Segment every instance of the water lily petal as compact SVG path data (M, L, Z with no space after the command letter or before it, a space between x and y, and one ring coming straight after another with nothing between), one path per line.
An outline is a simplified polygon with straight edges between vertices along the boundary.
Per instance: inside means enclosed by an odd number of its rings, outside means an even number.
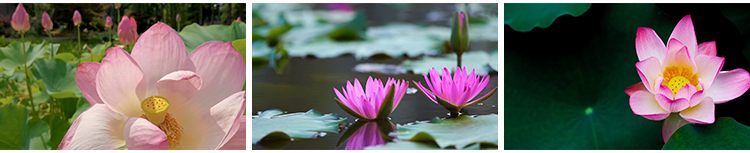
M219 150L246 150L246 116L241 116L240 119L239 123L240 125L237 132L229 139L227 143L222 146Z
M686 99L690 99L692 95L696 93L697 91L696 87L691 84L688 84L679 89L677 93L675 94L675 98L673 99L678 99L682 98Z
M655 93L654 89L651 88L655 86L654 85L656 80L662 72L662 67L660 61L655 57L651 57L636 63L636 68L637 66L638 73L644 85L650 92Z
M368 122L363 126L355 131L353 135L349 138L345 148L347 150L359 150L365 147L378 145L385 144L385 139L382 137L377 125L376 122Z
M685 109L690 106L689 100L685 98L681 98L672 100L672 98L667 96L669 96L673 95L673 94L669 88L663 85L658 85L660 89L658 89L659 93L655 94L655 98L656 100L662 108L668 111L673 112L677 112L681 111Z
M664 122L662 131L663 137L664 142L666 143L673 133L682 126L688 124L689 122L685 120L681 117L677 115L669 115Z
M421 82L412 81L418 88L421 92L431 100L432 100L432 101L437 103L436 98L435 100L435 95L430 91L424 88L421 84ZM429 85L429 81L426 81L428 85Z
M194 62L196 69L195 73L199 75L203 81L203 84L201 88L196 94L196 98L199 98L200 104L203 107L209 108L235 92L240 91L245 83L245 62L241 54L229 43L225 43L217 41L211 41L203 44L198 47L189 55L190 59Z
M750 86L750 75L746 70L742 69L735 69L730 71L723 71L719 73L713 83L705 92L706 96L712 98L716 104L721 103L729 101L734 99L740 96L746 92Z
M667 61L665 65L665 66L670 65L672 65L672 63L676 64L685 65L689 66L692 70L696 70L697 68L696 64L693 61L691 55L688 54L688 51L686 47L682 47L674 56L674 61ZM670 56L672 55L668 55L666 56Z
M684 44L687 48L689 55L695 57L694 55L696 55L697 43L694 28L691 17L690 15L687 15L680 20L675 27L670 36L669 39L671 41L674 39L678 40Z
M699 91L692 95L689 99L690 107L693 107L700 103L704 97L704 91L706 90L703 90Z
M188 57L187 50L183 41L176 31L168 25L161 22L157 22L146 31L141 36L134 46L131 57L141 66L144 76L143 78L146 84L146 96L157 95L157 81L161 78L168 74L178 70L195 71L195 67L192 62Z
M79 64L77 68L75 73L75 77L76 83L80 89L83 95L91 105L100 104L104 104L98 94L98 92L96 89L96 83L95 79L101 65L100 63L92 62L84 62Z
M159 95L169 100L170 108L177 110L180 110L195 94L202 86L202 80L198 75L193 72L189 71L183 71L181 70L170 73L166 75L157 82L158 95Z
M168 145L166 134L158 127L153 124L149 121L145 119L138 117L130 117L125 124L124 135L126 139L126 145L128 150L166 150Z
M667 49L664 43L653 29L644 27L639 27L637 33L635 42L637 54L640 62L650 57L655 57L660 60L664 60L664 57L666 54Z
M80 115L78 116L69 128L64 136L61 141L57 148L57 150L67 150L72 140L72 139L76 132L80 124L81 119ZM91 106L95 106L97 104L94 104ZM91 108L90 106L89 110Z
M705 97L699 104L694 107L689 108L684 110L680 112L680 116L689 122L692 123L710 124L714 123L715 119L714 113L715 109L715 105L711 97Z
M705 42L698 45L697 54L699 55L701 54L711 56L716 56L717 52L716 49L716 45L715 41L708 41L710 42Z
M143 97L145 93L145 87L142 83L143 74L138 64L122 49L117 47L113 47L107 50L107 55L102 61L102 63L96 78L96 87L102 102L115 111L129 117L139 116L143 114L140 105L140 101L139 97Z
M652 94L647 91L642 90L636 91L630 96L630 104L631 110L635 113L633 114L639 115L651 120L662 120L668 116L669 116L670 112L663 109L655 99L653 94Z
M181 112L171 111L170 113L174 112L175 119L180 123L183 128L183 131L180 145L181 149L200 149L202 150L211 149L211 150L220 148L230 140L232 136L236 134L240 127L240 121L245 109L246 101L245 91L240 91L225 98L214 106L206 108L201 107L189 106L185 107L187 112Z
M697 70L696 75L703 80L699 83L703 83L705 86L710 87L713 83L720 70L723 66L724 62L724 58L723 57L719 57L700 54L695 59L695 63L697 66Z
M687 50L687 47L681 42L680 41L673 38L668 41L667 48L667 55L666 53L665 59L662 64L665 65L670 65L673 63L674 63L677 52L684 48L685 49Z
M630 96L636 91L642 90L644 91L648 91L646 92L650 91L644 86L644 83L640 82L638 83L637 83L629 87L624 90L626 93L627 94Z
M125 138L123 134L125 125L128 118L112 110L104 104L97 104L92 106L81 114L76 120L78 123L71 127L64 137L58 149L85 150L111 150L118 149L126 145ZM76 132L71 132L72 130Z

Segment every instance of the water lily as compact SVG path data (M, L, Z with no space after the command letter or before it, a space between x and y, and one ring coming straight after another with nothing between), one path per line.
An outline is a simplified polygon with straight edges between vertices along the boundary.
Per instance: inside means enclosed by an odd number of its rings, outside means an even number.
M393 110L395 110L406 91L408 84L405 80L396 80L389 77L385 85L385 87L380 79L374 79L370 76L366 82L366 91L355 77L355 82L353 86L348 80L346 88L342 87L342 92L340 92L335 87L333 88L338 98L339 99L335 99L339 106L348 113L356 117L369 120L380 119L388 117Z
M351 126L342 137L343 140L345 136L347 141L345 149L348 150L361 150L362 148L381 145L385 144L387 142L391 142L393 138L387 135L391 132L395 132L396 126L392 122L385 120L380 120L376 121L358 121ZM339 144L344 141L339 139Z
M12 28L20 33L24 34L26 32L30 29L29 16L25 9L21 3L19 3L15 11L12 16L11 24Z
M125 16L123 16L118 27L117 33L122 44L127 46L131 46L135 44L138 39L137 26L135 19L131 17Z
M420 91L428 97L432 101L446 108L452 113L457 113L464 107L485 100L495 93L498 87L496 87L485 95L473 101L469 101L480 93L489 82L489 75L481 75L475 74L474 69L468 76L466 68L458 67L452 79L448 68L444 68L442 74L442 80L434 67L429 72L429 79L427 72L424 75L425 80L430 90L428 90L422 86L420 82L413 81Z
M462 11L454 13L454 17L450 42L451 49L457 54L457 63L458 67L461 67L461 63L462 55L468 48L470 42L468 34L469 34L468 29L469 25L468 20L469 16Z
M110 16L107 16L105 23L105 26L108 30L113 24L112 20Z
M79 23L80 25L82 18L81 20L81 16L78 10L76 10L74 11L73 20L74 26L79 26Z
M93 105L77 118L64 137L57 149L218 149L236 139L244 140L244 135L235 135L241 126L245 104L245 91L241 91L245 82L245 65L242 55L229 43L214 41L205 43L198 47L189 55L181 37L167 24L158 22L145 32L130 54L118 47L109 48L101 63L85 62L79 65L76 71L76 82L85 98Z
M636 39L636 50L639 60L635 65L642 82L625 89L625 91L630 97L629 103L634 114L639 115L651 120L660 120L667 119L663 127L663 138L665 143L676 129L688 123L711 124L715 121L714 110L714 104L724 103L738 97L746 92L750 86L750 76L747 71L740 69L719 72L723 66L724 58L716 56L716 43L713 41L697 44L693 25L690 15L681 19L677 24L665 45L653 29L642 27L638 28ZM679 113L680 117L668 118L670 113ZM677 121L683 119L688 122Z
M41 23L43 27L46 30L44 31L50 32L52 30L53 26L53 24L50 17L47 12L43 12Z

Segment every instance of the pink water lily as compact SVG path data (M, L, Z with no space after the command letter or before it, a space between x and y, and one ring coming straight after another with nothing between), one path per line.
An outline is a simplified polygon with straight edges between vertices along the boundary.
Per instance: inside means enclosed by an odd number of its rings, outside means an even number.
M113 22L110 16L107 16L106 20L105 21L105 25L106 29L109 29L113 24Z
M117 33L122 44L125 45L134 45L138 39L137 26L136 21L133 17L123 16L117 28Z
M21 3L19 3L15 11L12 16L13 17L11 23L12 28L17 31L21 33L25 33L26 32L30 29L29 16L25 9Z
M43 12L41 23L43 27L45 30L45 31L49 32L53 28L53 24L50 17L47 12Z
M73 22L75 26L78 26L81 22L82 18L81 20L81 16L78 10L75 10L74 13L73 18Z
M716 56L716 43L713 41L697 44L694 28L690 15L687 15L678 22L667 42L666 47L653 29L642 27L638 28L636 39L636 50L639 60L635 65L642 82L625 89L626 93L630 96L630 107L635 114L651 120L662 120L666 118L663 128L663 139L665 143L673 133L681 126L690 123L711 124L715 122L714 105L732 100L745 93L750 86L750 76L747 71L740 69L719 72L723 66L724 58ZM679 113L679 117L668 117L671 113Z
M335 87L333 88L338 98L336 100L340 107L350 114L356 117L366 119L373 119L386 118L392 111L396 109L405 92L408 87L408 82L401 80L396 80L389 77L385 85L385 87L380 79L374 79L370 76L367 81L365 90L356 78L353 86L348 80L346 88L342 87L342 92L340 92Z
M76 71L76 82L82 93L92 106L78 117L63 138L57 149L128 149L132 150L149 149L225 149L226 144L232 144L233 149L237 149L236 144L230 141L239 140L244 141L245 134L236 135L245 122L243 114L246 103L245 91L241 91L245 82L245 63L241 54L229 43L213 41L202 44L189 55L182 39L171 27L158 21L145 32L130 54L118 47L109 48L101 63L85 62L79 65Z
M396 126L388 121L382 122L369 121L357 129L349 129L352 130L356 130L348 139L345 149L348 150L361 150L362 148L374 146L382 145L386 143L385 137L389 136L387 130L381 132L379 124L389 124L391 129L389 132L395 132ZM389 126L385 125L383 126Z
M418 89L432 101L444 107L453 113L457 113L464 107L484 100L488 98L496 92L497 86L485 95L474 101L469 101L480 93L489 82L489 75L478 75L472 70L471 74L467 75L466 68L462 69L458 67L452 79L450 75L450 71L446 68L444 68L442 73L443 75L441 79L435 68L432 68L429 73L430 78L426 72L424 75L425 80L430 90L428 90L422 86L420 82L413 81L415 85L417 85Z

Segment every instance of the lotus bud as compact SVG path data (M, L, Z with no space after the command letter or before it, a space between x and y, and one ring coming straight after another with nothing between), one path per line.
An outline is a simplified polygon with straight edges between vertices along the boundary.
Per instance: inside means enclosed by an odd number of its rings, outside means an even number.
M81 23L81 16L78 10L75 10L74 12L73 19L74 25L77 26Z
M451 40L451 47L457 54L461 54L468 49L469 43L468 29L469 25L468 20L468 15L463 12L456 12L454 15L454 20L452 29Z
M45 30L48 31L52 30L53 26L53 24L50 17L47 12L43 12L42 18L42 22L41 23Z
M12 17L11 25L13 29L21 33L25 33L26 32L30 29L29 16L25 9L21 3L19 3Z
M108 30L113 24L113 22L110 16L107 16L105 24L105 26Z

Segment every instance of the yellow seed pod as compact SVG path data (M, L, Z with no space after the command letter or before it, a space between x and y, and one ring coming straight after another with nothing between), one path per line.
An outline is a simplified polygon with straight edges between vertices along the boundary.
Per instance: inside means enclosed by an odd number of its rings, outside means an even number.
M167 99L163 97L159 96L153 96L147 98L141 103L141 107L145 113L151 123L158 126L159 125L163 122L167 113L167 110L169 106L169 103Z

